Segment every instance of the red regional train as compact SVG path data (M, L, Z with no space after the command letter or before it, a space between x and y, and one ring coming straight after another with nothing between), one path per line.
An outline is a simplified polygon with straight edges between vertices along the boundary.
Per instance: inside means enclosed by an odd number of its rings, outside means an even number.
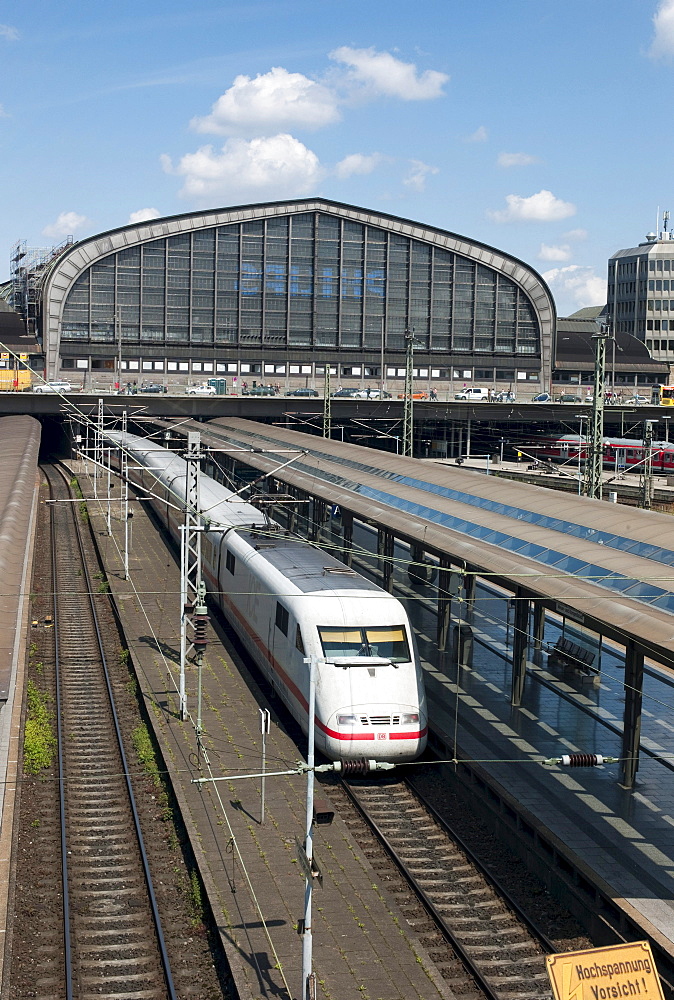
M633 467L638 472L643 466L645 455L643 443L637 439L604 437L603 441L604 453L604 465L617 471L624 469L628 471ZM556 437L543 437L538 439L529 446L536 451L537 457L572 463L586 458L587 442L578 435L569 434ZM674 475L674 443L654 440L651 445L651 461L653 471Z

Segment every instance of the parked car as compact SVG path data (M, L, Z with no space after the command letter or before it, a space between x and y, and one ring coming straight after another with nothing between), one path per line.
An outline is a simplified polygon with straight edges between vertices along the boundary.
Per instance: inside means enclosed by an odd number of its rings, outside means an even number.
M392 398L392 394L386 390L382 390L379 388L373 388L369 389L363 389L356 391L353 395L354 398L367 399L383 399Z
M308 388L298 388L285 394L289 396L302 397L318 397L319 393L316 389Z
M334 398L353 398L357 394L359 390L355 387L351 388L342 388L330 394Z
M200 395L216 395L216 389L214 385L201 384L194 386L188 386L185 390L187 394Z
M33 391L37 393L65 393L73 391L71 383L64 380L54 380L35 385Z
M142 383L138 391L142 393L163 393L167 391L165 386L161 384L157 383Z
M428 398L428 394L424 391L412 392L412 399L417 400L424 400ZM398 394L398 399L404 399L405 397L404 393Z
M453 395L455 400L469 400L486 401L491 399L491 390L483 387L478 387L473 386L467 387Z
M623 400L624 403L631 405L650 405L650 400L646 396L639 394L634 394L634 395Z
M551 397L549 393L545 392L542 392L533 397L532 402L542 403L546 403L551 401Z
M580 403L583 401L580 395L569 393L562 393L556 398L556 402L563 403Z
M242 395L263 396L272 396L276 395L275 389L271 386L253 386L243 390Z

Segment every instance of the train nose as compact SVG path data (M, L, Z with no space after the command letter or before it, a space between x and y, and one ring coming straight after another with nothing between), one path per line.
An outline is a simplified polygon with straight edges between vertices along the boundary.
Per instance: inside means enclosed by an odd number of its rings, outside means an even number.
M408 705L372 706L348 706L337 711L331 716L326 727L327 751L334 758L351 757L363 755L383 759L403 761L414 759L424 748L426 741L426 717L418 707Z

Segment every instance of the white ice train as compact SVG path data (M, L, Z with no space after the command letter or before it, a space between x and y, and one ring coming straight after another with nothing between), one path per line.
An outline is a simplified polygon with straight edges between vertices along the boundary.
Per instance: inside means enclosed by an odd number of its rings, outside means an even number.
M306 734L308 714L308 668L305 657L319 657L316 685L315 736L317 748L333 761L364 757L401 763L418 757L427 743L427 711L423 679L413 632L401 602L321 549L288 532L209 477L200 476L200 509L207 513L202 541L203 574L211 596L221 607L252 658L257 663ZM141 486L158 497L152 506L176 538L183 516L165 501L184 501L186 461L161 447L135 435L109 434L119 444L128 450L139 467L128 474Z

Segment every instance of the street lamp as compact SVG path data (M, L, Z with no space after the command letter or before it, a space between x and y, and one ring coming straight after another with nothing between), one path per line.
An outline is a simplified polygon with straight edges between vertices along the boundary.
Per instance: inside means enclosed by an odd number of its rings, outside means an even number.
M665 438L664 436L665 443L669 443L669 422L671 418L670 416L664 416L660 418L665 424Z

